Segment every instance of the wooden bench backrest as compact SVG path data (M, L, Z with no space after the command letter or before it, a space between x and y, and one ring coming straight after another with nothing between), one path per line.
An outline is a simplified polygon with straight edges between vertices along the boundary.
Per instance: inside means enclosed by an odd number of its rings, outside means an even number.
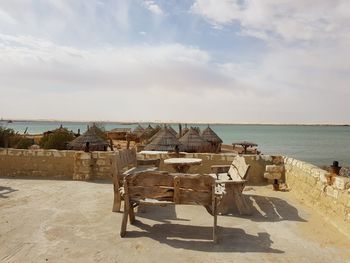
M176 204L188 204L209 205L212 203L212 199L215 183L215 179L208 175L178 174L172 174L165 172L143 172L132 175L125 176L124 187L128 188L125 191L131 199L154 199L158 201L166 201L173 202Z
M240 156L236 156L234 159L228 172L231 176L233 180L245 180L248 174L249 167L250 166L246 164L245 159L244 157Z
M116 162L117 170L118 174L121 174L123 170L132 166L136 166L137 161L136 158L136 150L134 149L124 149L116 152Z

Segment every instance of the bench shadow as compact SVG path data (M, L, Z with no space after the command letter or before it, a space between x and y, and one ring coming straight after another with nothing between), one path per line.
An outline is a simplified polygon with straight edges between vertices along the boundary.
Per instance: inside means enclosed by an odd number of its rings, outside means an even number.
M18 191L17 189L14 189L10 187L0 186L0 198L9 198L9 196L7 196L13 192Z
M143 231L128 231L126 238L132 238L147 237L157 241L162 244L166 244L172 247L196 251L215 252L236 252L279 253L279 254L284 253L282 250L271 248L273 242L271 239L269 234L265 232L261 232L256 235L247 234L243 229L238 228L218 227L218 233L219 243L215 244L212 241L212 227L174 224L156 224L152 226L148 225L136 220L135 225Z
M238 213L231 214L232 216L243 217L249 219L253 221L262 222L272 222L285 221L308 222L299 215L298 209L290 204L286 201L282 199L275 197L264 196L256 195L245 195L247 200L249 204L252 209L252 216L242 216Z
M143 205L138 207L137 216L138 217L154 220L159 222L168 223L175 220L176 221L189 221L191 220L187 219L178 218L176 213L175 206L176 205L171 204L167 204L167 205L163 207L148 205Z

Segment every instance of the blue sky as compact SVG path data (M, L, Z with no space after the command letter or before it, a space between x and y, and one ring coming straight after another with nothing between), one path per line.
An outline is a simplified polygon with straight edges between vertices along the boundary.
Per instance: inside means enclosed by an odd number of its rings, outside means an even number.
M78 0L0 0L0 90L1 94L0 115L5 118L84 120L189 121L247 123L350 123L349 111L350 51L349 52L350 2L343 0L330 1L326 0L214 0L170 1L132 0L128 1Z

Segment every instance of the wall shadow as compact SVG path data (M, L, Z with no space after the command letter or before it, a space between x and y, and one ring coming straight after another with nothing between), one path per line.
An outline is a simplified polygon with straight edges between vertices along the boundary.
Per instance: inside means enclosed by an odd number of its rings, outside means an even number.
M14 189L10 187L0 186L0 198L9 198L9 196L7 196L13 192L18 191L17 189Z
M156 224L152 226L148 225L136 220L135 225L143 231L127 231L126 238L132 238L147 237L155 240L162 244L166 244L172 247L196 251L215 252L238 252L243 253L247 252L268 253L285 253L282 250L271 248L273 242L270 238L269 234L265 232L261 232L256 235L247 234L243 229L238 228L218 227L218 235L219 243L215 244L212 241L212 227L197 226L174 224Z

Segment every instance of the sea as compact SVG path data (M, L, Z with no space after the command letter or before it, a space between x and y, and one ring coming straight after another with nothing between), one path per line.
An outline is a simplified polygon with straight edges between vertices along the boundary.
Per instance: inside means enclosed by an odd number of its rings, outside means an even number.
M339 162L341 166L350 166L350 126L322 125L264 125L242 124L211 124L210 126L222 139L224 143L230 145L234 142L247 141L258 144L258 148L263 154L270 155L283 155L292 157L317 165L331 165L335 160ZM80 130L82 132L86 131L88 125L92 124L88 122L70 122L48 121L13 121L11 124L6 121L0 121L0 126L10 128L20 133L39 134L49 130L56 129L61 125L76 133ZM129 123L104 122L99 123L106 131L116 128L135 128L139 123ZM207 124L195 124L187 123L188 127L198 127L202 130L206 128ZM154 123L141 123L141 126L146 127L150 124L153 126L158 125ZM178 124L170 124L174 129L178 130ZM183 129L186 124L182 124Z

